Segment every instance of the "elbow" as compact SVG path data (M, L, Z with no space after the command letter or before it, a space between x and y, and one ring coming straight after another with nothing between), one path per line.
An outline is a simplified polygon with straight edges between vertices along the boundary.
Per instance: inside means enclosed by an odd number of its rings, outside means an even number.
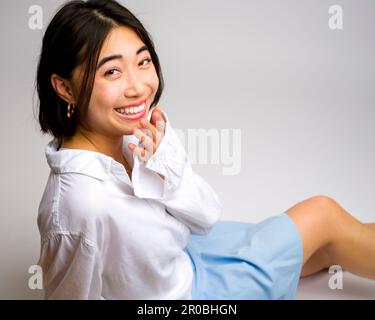
M221 210L213 210L212 211L205 214L205 218L200 225L200 228L197 230L195 230L197 234L204 235L208 234L215 224L219 221L221 212Z
M213 228L211 227L216 224L219 220L221 215L221 208L215 208L211 213L207 215L208 219L207 219L206 223L209 228Z

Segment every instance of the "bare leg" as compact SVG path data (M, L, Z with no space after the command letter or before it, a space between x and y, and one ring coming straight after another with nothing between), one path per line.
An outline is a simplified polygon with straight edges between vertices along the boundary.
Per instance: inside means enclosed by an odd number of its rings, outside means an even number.
M328 269L331 265L335 264L331 261L331 259L328 255L323 248L320 248L305 262L302 268L301 275L301 277L305 277L316 273L325 269Z
M328 255L323 247L319 249L307 260L303 266L301 274L301 277L305 277L316 273L325 269L328 269L330 266L335 264ZM375 223L365 223L364 225L370 228L375 231Z
M355 274L375 280L375 232L373 227L360 222L343 209L338 203L329 197L321 196L316 196L301 202L286 211L296 225L301 235L303 244L303 262L302 277L311 274L335 264L342 266L345 269Z

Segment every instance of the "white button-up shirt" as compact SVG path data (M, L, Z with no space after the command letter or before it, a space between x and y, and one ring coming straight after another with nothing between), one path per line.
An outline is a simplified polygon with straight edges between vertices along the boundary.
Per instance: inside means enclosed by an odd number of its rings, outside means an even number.
M98 152L76 149L58 148L56 139L52 140L46 148L46 157L51 170L39 208L38 225L41 237L41 252L38 264L42 267L45 298L58 299L191 299L193 269L188 256L183 249L187 244L190 232L197 234L206 234L220 217L221 207L220 201L216 193L200 176L193 172L188 156L164 113L166 124L165 134L157 150L146 163L133 156L127 146L129 142L138 144L139 140L133 135L126 135L123 139L123 152L126 159L133 167L131 181L123 165L112 158ZM165 176L164 181L158 174Z

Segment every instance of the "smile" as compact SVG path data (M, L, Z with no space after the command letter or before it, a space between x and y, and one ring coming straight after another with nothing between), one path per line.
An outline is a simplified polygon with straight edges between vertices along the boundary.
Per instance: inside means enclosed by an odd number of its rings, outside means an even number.
M129 120L135 120L139 119L143 117L145 113L146 102L145 101L140 105L135 107L115 108L116 113L121 116L121 118Z

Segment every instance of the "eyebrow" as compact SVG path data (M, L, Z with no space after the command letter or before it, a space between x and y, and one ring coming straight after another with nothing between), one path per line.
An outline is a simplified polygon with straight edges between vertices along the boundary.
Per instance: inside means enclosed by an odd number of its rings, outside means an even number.
M96 70L97 70L104 64L111 60L118 59L122 59L124 55L118 54L115 55L111 55L106 57L102 59L101 60L97 65ZM146 45L145 45L141 47L136 51L136 55L137 55L146 50L149 51Z

